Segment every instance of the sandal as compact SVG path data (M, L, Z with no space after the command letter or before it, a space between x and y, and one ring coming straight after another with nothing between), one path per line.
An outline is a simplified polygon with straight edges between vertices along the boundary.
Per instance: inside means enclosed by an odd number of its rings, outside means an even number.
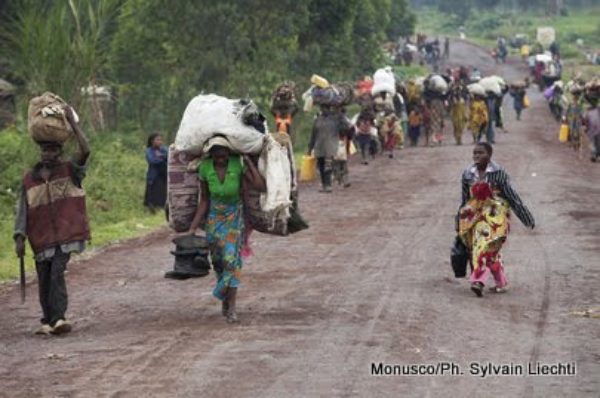
M483 287L484 287L483 283L479 282L475 282L471 284L471 290L475 293L477 297L482 297L483 293Z
M500 294L505 293L508 291L508 287L507 286L501 287L493 286L495 287L490 287L490 289L489 290L494 293Z

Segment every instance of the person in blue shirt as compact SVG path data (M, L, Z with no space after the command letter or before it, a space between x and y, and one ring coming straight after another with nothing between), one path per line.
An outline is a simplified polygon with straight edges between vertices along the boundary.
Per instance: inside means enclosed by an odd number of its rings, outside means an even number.
M144 200L144 206L148 207L150 211L154 212L158 208L164 208L166 202L167 190L167 167L168 153L167 149L163 144L161 134L155 133L148 137L147 146L145 153L146 159L148 163L148 169L146 177L146 190Z

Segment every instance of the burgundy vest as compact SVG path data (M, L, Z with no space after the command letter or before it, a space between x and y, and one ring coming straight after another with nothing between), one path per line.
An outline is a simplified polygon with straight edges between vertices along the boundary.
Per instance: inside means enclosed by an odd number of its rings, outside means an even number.
M27 233L32 249L36 253L55 246L76 241L85 241L90 239L90 232L85 203L85 191L73 183L73 165L69 162L62 162L57 166L53 168L48 181L34 177L33 172L27 173L23 182L25 190L27 203Z

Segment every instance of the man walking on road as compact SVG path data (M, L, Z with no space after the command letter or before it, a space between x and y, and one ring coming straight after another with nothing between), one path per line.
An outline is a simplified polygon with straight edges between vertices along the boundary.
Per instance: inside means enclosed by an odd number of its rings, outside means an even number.
M43 314L41 321L42 325L35 333L45 335L67 333L71 331L71 325L65 318L68 302L67 290L64 275L71 253L81 253L85 248L85 241L91 239L85 201L85 192L82 187L82 181L85 176L85 167L90 151L87 140L75 119L72 109L67 108L65 112L79 146L79 154L70 162L61 161L62 144L55 142L38 142L41 149L41 160L24 176L20 198L17 205L17 214L15 222L14 237L17 255L22 258L25 254L25 237L29 240L34 255L38 277L39 298Z
M322 110L316 118L314 124L308 150L309 155L314 151L314 155L317 159L317 163L321 179L322 187L321 192L328 193L332 193L332 184L333 162L334 158L337 154L339 145L339 135L348 132L353 126L343 112L333 107L326 106L322 106Z

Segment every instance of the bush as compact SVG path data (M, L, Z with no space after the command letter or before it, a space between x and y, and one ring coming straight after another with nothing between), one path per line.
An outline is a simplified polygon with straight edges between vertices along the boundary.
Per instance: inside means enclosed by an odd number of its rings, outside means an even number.
M153 227L164 224L164 214L150 215L143 206L143 198L145 187L145 174L147 167L144 155L145 134L138 132L124 133L114 132L102 134L94 134L89 137L92 149L87 176L83 183L87 194L87 204L92 232L92 245L99 246L117 240L137 235ZM38 150L27 134L14 128L0 132L0 166L3 170L0 185L0 215L2 222L0 226L0 280L17 276L17 260L13 252L12 234L15 205L23 174L37 161ZM72 144L66 148L66 158L72 149ZM30 268L34 265L29 257L26 262Z

